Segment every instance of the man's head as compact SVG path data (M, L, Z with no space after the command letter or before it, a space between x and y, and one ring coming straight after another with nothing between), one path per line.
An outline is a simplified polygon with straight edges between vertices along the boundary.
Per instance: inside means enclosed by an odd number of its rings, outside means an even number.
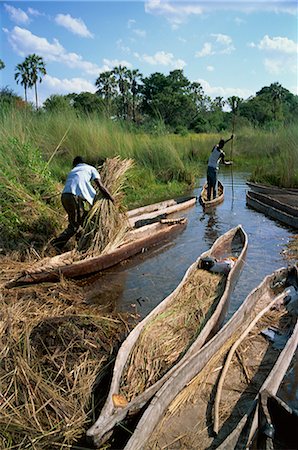
M218 146L221 150L224 146L225 144L225 142L222 138L219 142Z
M84 163L84 161L82 157L80 156L76 156L73 161L73 162L72 166L74 167L79 164Z

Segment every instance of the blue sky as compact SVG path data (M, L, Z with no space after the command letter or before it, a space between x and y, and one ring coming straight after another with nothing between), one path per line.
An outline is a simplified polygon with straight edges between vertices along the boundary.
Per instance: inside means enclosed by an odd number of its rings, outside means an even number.
M43 57L46 64L47 74L39 88L40 101L43 101L52 94L63 94L86 91L95 92L95 81L101 72L120 64L132 69L138 69L145 77L157 71L166 74L175 69L182 69L189 80L200 82L206 94L212 97L221 96L226 98L234 94L245 99L274 82L278 82L293 93L298 95L297 68L297 51L298 17L296 1L262 1L248 2L243 0L193 1L148 0L144 1L111 0L107 1L0 1L1 39L0 56L6 67L0 73L0 87L7 86L23 97L23 88L15 83L14 76L15 66L23 61L28 54L35 53ZM28 98L33 101L33 91Z

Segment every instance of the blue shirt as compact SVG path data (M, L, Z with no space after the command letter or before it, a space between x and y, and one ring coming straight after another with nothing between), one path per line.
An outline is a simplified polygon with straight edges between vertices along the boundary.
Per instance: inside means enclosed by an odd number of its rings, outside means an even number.
M69 173L67 177L65 185L62 193L70 193L80 197L87 201L92 205L96 194L96 190L92 187L91 181L96 179L100 179L100 175L96 168L90 165L84 163L80 163L73 168Z

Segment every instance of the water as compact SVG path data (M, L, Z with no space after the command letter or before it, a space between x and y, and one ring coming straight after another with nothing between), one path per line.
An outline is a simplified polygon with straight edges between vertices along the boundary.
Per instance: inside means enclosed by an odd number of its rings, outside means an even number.
M197 259L200 254L208 249L218 237L230 229L241 223L248 236L248 249L244 266L231 298L226 320L230 317L244 300L251 290L257 286L266 276L279 268L287 265L283 252L287 243L294 235L294 231L247 207L245 197L247 188L246 183L249 174L243 173L234 173L232 182L230 169L224 168L220 173L220 179L225 187L225 200L212 211L204 213L200 203L176 215L187 217L188 221L187 227L177 236L170 241L105 272L103 275L94 277L90 280L87 288L89 301L104 304L109 303L113 310L135 312L139 314L140 319L144 317L168 295L179 283L188 267ZM288 374L280 394L282 398L294 408L298 408L298 370L296 362ZM194 190L194 195L198 196L200 192L200 188ZM201 178L200 187L206 181Z

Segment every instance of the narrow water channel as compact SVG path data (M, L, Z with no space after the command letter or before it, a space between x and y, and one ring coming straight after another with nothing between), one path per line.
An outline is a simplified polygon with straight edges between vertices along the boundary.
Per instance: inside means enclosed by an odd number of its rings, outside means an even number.
M111 302L116 311L130 311L135 310L143 318L178 285L188 267L197 259L200 254L210 248L216 239L231 228L241 224L248 235L248 251L243 269L231 298L228 317L234 312L243 301L249 292L261 282L266 275L287 264L283 256L283 251L290 238L294 235L294 231L289 229L246 206L245 196L247 188L246 181L249 175L245 173L234 173L232 180L229 168L223 168L219 177L225 187L225 201L209 212L204 212L199 203L187 210L179 212L179 216L187 217L188 221L186 227L180 234L169 241L115 268L109 270L102 275L94 278L88 288L90 301L101 303ZM198 196L201 188L196 188L192 194ZM200 187L203 183L205 179L200 179Z
M225 201L212 211L205 213L199 203L189 209L179 213L179 217L184 216L188 219L187 225L180 234L168 242L99 275L89 280L87 291L88 301L105 305L110 304L111 308L120 311L137 312L142 319L171 292L176 288L188 267L197 259L200 254L208 249L218 237L230 229L241 223L248 236L248 250L243 269L232 294L226 320L230 317L244 300L251 290L261 282L264 277L280 267L287 266L287 262L283 255L286 245L296 232L247 207L246 202L247 180L249 173L234 173L232 178L229 168L222 168L219 177L225 187ZM296 363L284 385L282 397L294 407L298 408L298 369ZM198 196L200 192L200 188L194 190L194 195ZM200 179L200 187L204 183L204 179Z

